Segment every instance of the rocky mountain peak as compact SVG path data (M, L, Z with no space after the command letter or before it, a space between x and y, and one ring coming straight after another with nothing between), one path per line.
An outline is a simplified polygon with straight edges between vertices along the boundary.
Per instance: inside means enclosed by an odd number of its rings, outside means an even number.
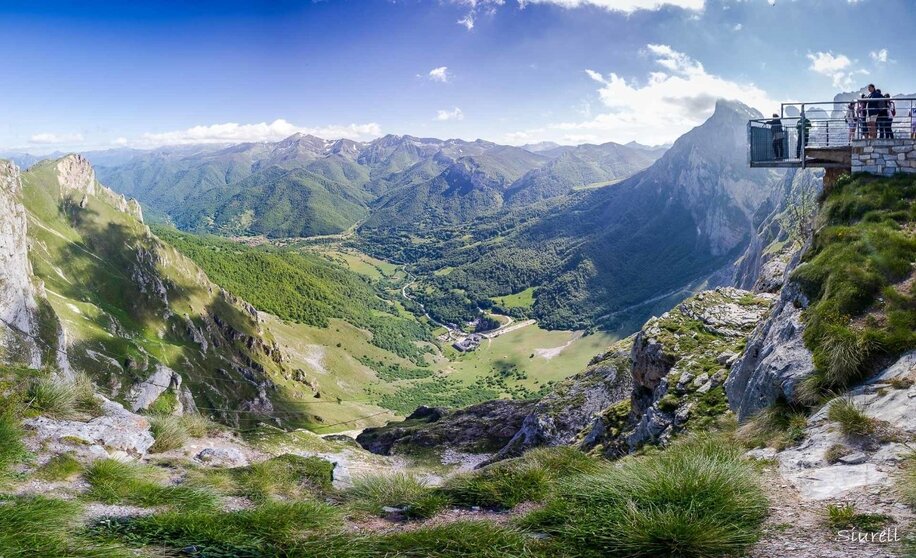
M57 161L58 181L63 192L77 192L89 195L95 195L97 192L97 183L94 169L88 159L79 154L70 154Z

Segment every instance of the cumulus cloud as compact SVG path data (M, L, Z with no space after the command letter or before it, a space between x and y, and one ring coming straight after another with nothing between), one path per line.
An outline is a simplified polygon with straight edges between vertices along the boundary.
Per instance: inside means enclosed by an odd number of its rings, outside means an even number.
M434 120L441 121L458 120L462 120L464 117L463 113L461 109L456 107L451 110L439 110Z
M381 135L380 126L375 123L340 125L333 125L313 128L297 126L283 119L277 119L270 123L264 122L252 124L227 123L208 125L200 125L181 130L157 133L146 133L136 140L126 143L144 146L227 143L233 143L267 141L278 141L297 133L310 134L327 139L335 139L344 138L356 140L370 139Z
M869 55L872 60L877 63L884 63L888 62L888 51L885 47L877 51L871 51Z
M84 140L84 136L80 133L67 133L63 134L55 133L40 133L32 135L29 139L29 143L36 145L60 145L82 143Z
M811 62L809 69L814 72L831 78L833 82L833 87L841 89L847 89L853 86L855 75L867 75L868 71L861 69L852 69L853 61L843 54L834 54L829 51L827 52L820 52L810 53L806 55Z
M737 100L764 112L771 111L779 105L763 90L752 83L737 82L708 72L699 61L666 45L649 43L644 51L655 67L641 80L627 79L613 72L606 74L590 69L584 71L599 87L597 92L603 108L591 118L583 121L553 123L542 128L512 133L505 139L514 143L547 140L566 142L624 142L635 140L647 144L660 144L672 141L710 116L718 98Z
M446 66L441 66L428 71L428 78L433 81L444 83L448 82L450 78L450 75Z

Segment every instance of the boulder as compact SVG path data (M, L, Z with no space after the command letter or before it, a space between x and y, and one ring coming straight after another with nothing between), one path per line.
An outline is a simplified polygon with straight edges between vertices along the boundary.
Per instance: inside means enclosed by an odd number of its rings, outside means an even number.
M215 467L238 467L248 465L248 460L244 453L238 449L233 447L212 447L201 450L195 457L196 460L204 464Z

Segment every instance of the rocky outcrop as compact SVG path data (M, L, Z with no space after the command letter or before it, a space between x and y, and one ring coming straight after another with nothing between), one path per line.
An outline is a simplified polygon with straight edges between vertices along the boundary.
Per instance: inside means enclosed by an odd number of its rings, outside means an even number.
M802 312L808 306L808 301L796 284L790 281L783 289L768 319L759 324L750 336L744 353L734 365L725 386L730 408L738 415L739 420L744 420L778 400L794 401L797 387L800 382L815 371L812 355L802 339L804 328Z
M529 401L494 400L453 411L437 408L420 407L402 422L392 423L382 427L365 429L357 438L357 442L366 449L377 454L388 455L434 448L441 450L448 449L472 453L485 453L497 451L508 443L519 430L524 420L530 413L535 404Z
M0 361L25 363L34 367L41 367L41 354L35 339L38 327L38 307L32 280L32 270L28 257L27 223L26 212L19 198L21 194L20 171L14 164L0 160Z
M647 443L665 443L692 423L699 429L717 419L726 409L723 385L729 374L728 369L736 359L747 336L765 315L773 301L773 295L752 293L732 288L721 288L697 294L660 317L650 319L636 336L631 353L633 385L629 411L624 419L623 407L612 408L586 437L589 444L602 447L608 455L619 455L633 451Z
M182 399L190 395L182 385L182 377L176 372L163 364L157 364L152 375L142 382L131 387L127 399L130 403L131 410L135 412L147 409L164 393L170 390L176 395L177 405L174 414L181 414L183 410ZM185 396L179 398L179 393Z
M455 411L435 408L420 407L404 421L366 430L356 438L358 443L370 451L386 455L418 448L436 448L471 453L494 453L489 458L477 463L481 465L521 455L530 448L579 444L581 436L608 407L629 398L632 383L628 347L632 340L628 339L618 343L607 353L595 358L586 370L563 381L549 394L537 401L494 400Z
M90 162L81 155L77 154L71 154L60 159L57 163L57 174L62 194L73 193L78 195L93 196L97 194L97 183L94 170Z
M617 344L612 350L596 359L587 370L563 381L557 388L537 402L523 421L520 428L504 447L500 449L491 461L519 456L526 450L536 447L568 445L578 444L583 431L588 427L609 407L629 398L633 382L630 371L631 365L629 352L625 348L631 341L627 339Z
M870 486L889 485L900 464L912 451L908 446L916 436L916 350L901 356L897 362L844 396L866 415L875 421L875 435L847 437L828 417L829 407L834 402L829 402L808 419L804 441L799 445L776 454L782 475L793 483L804 498L815 500L836 499ZM835 455L829 456L828 449Z
M127 456L137 458L145 455L155 441L149 430L149 422L145 417L132 413L119 404L105 399L102 403L103 415L85 422L73 420L54 419L47 417L41 417L25 420L24 424L34 438L53 449L58 446L60 451L76 451L95 458L112 456L117 457Z

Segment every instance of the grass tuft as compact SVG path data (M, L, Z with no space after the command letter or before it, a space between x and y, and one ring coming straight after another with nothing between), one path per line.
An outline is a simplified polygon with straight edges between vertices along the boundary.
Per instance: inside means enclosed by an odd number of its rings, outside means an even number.
M119 503L148 507L166 505L187 509L206 509L215 505L215 497L211 492L195 487L164 485L149 479L155 476L155 471L149 467L108 459L95 461L84 473L84 477L91 484L86 496L104 503L113 504Z
M741 450L722 438L697 437L681 441L665 451L624 459L616 465L591 474L575 476L560 482L556 496L546 506L523 519L522 525L554 534L560 547L569 549L573 555L594 555L640 557L709 557L739 553L758 539L760 525L766 514L768 504L758 483L756 469L741 458Z
M781 450L798 443L804 438L807 424L807 417L803 412L781 400L763 409L738 429L736 438L748 448L767 447L773 447L777 450Z
M402 474L393 475L370 475L355 480L353 486L345 493L351 508L376 515L384 515L383 508L388 507L404 508L405 518L430 518L450 503L448 497L432 488L425 482L412 475Z
M30 383L27 394L29 401L29 407L36 410L45 415L60 418L66 418L72 416L76 409L76 395L72 385L49 377L34 378Z
M104 558L129 555L112 546L89 540L73 531L73 527L78 519L79 506L73 502L51 499L43 497L20 498L10 498L0 497L0 556L7 558L28 558L32 557L53 558L80 558L85 557Z
M154 416L150 418L150 430L154 438L155 442L149 449L149 453L160 453L180 448L187 442L188 434L183 425L179 417L167 415L168 416Z
M876 532L881 530L892 518L883 514L861 513L856 512L854 505L850 503L843 504L828 504L825 511L827 524L834 530L851 529L855 529L865 532Z
M3 475L14 464L18 462L26 455L26 451L22 441L22 432L17 418L11 411L7 411L0 413L0 475Z
M39 478L50 481L60 481L67 480L80 474L83 470L82 464L70 453L63 453L54 456L37 470L35 474Z
M866 415L860 407L856 405L852 399L843 397L845 398L839 398L830 404L828 411L828 419L839 424L842 434L849 436L868 436L874 434L877 429L877 422L872 418Z
M340 516L333 507L321 502L301 501L297 502L270 502L253 509L233 512L201 511L174 511L148 516L99 522L94 528L96 535L108 538L115 538L136 544L150 544L175 548L198 547L195 555L208 556L267 556L280 555L279 549L290 546L308 532L325 529L334 525Z

